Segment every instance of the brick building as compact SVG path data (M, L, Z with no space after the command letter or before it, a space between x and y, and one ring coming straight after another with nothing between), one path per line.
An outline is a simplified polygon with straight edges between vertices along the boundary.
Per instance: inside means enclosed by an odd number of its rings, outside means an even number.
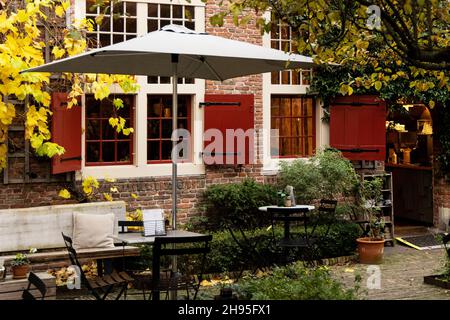
M324 114L319 98L307 94L313 70L293 71L255 75L219 82L196 79L182 79L179 85L180 102L180 125L190 131L192 136L192 147L188 162L179 165L178 172L180 184L178 214L180 220L184 221L198 213L197 204L200 196L208 185L240 181L245 178L252 178L261 182L270 182L275 180L279 161L309 157L318 148L330 145L329 125L321 120ZM125 107L119 112L136 130L130 137L120 136L109 127L108 120L114 107L106 102L99 103L91 95L85 95L82 100L82 108L69 120L79 119L82 128L80 140L71 138L81 150L81 157L73 156L65 163L80 162L81 169L74 172L63 165L34 157L28 153L28 146L21 141L21 125L12 126L10 132L10 141L17 141L9 146L8 165L4 172L4 183L0 190L0 208L10 208L68 203L76 200L62 200L57 193L63 187L72 188L73 181L78 185L82 177L92 176L98 179L115 178L118 193L113 193L113 198L128 201L130 210L139 207L159 207L171 210L171 174L170 151L171 116L170 111L172 86L168 77L138 77L140 91L133 95L124 95L117 91L115 96L123 98ZM292 48L291 31L288 27L280 25L269 33L262 35L253 20L246 26L235 26L231 18L227 18L223 27L213 27L208 19L221 10L219 0L200 1L140 0L130 0L114 5L94 32L88 35L103 46L123 41L156 30L170 23L182 24L197 31L248 42L278 49ZM204 107L201 103L210 101L238 101L254 115L244 125L259 132L280 129L278 156L272 156L270 134L254 140L254 163L243 165L205 165L202 153L203 147L202 132L209 126L207 114L221 111L213 107ZM94 18L100 14L99 9L92 9L93 0L72 0L71 18ZM434 223L438 225L440 208L448 205L445 194L440 190L438 200L434 205ZM240 115L230 107L224 126L232 129ZM369 170L384 170L384 161L372 161L373 166ZM61 129L67 129L69 124L63 121ZM54 128L53 136L59 136L58 128ZM131 198L132 193L138 194L139 199ZM265 13L265 19L271 19L270 13Z

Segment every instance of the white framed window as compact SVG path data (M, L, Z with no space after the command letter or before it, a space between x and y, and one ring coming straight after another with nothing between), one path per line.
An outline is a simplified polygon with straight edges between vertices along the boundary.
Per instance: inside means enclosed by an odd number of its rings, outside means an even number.
M200 0L139 0L117 1L108 8L95 6L95 0L75 0L74 18L90 18L101 22L88 36L98 47L119 42L143 35L149 32L157 30L170 23L183 25L198 32L205 32L205 3ZM155 108L150 102L152 97L169 97L172 93L171 78L159 77L136 76L140 89L136 95L132 123L134 128L131 164L111 165L86 165L86 153L87 149L85 133L83 133L83 142L82 146L84 157L82 172L82 176L125 178L159 176L171 176L171 161L165 161L164 131L161 135L163 141L160 148L156 148L153 135L155 118L149 111ZM178 94L185 97L188 108L186 119L180 119L184 126L190 129L192 137L190 162L179 164L179 174L204 174L204 168L202 160L199 156L202 147L203 117L203 111L198 107L198 103L204 98L205 88L205 81L200 79L179 79ZM83 99L83 120L87 117L86 110L90 99ZM111 88L111 94L121 94L120 88L116 86ZM161 114L161 131L167 119ZM157 150L158 154L151 154ZM163 161L151 161L157 159Z
M131 2L117 2L111 1L103 6L96 6L96 0L86 0L85 8L86 8L85 16L88 20L92 20L94 26L94 30L92 33L88 33L87 36L91 41L89 43L91 47L103 47L128 40L137 37L137 3Z
M328 139L323 139L323 135L328 135L327 127L322 123L323 111L320 105L320 100L307 95L313 74L313 69L302 69L298 70L288 70L263 74L263 127L264 131L263 142L263 174L276 174L279 168L280 161L290 161L300 158L306 158L312 155L315 149L327 144ZM271 31L263 35L263 45L270 48L296 53L296 45L293 40L299 35L287 24L278 20L272 26ZM267 21L274 18L270 12L266 12L264 17ZM272 136L271 129L279 129L279 136ZM278 143L277 147L273 145L274 141Z

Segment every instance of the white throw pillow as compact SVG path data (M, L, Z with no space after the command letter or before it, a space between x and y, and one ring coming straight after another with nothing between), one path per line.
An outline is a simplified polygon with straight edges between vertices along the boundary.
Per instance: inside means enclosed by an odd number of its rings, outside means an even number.
M107 248L114 247L114 237L113 239L114 231L115 217L114 213L104 214L93 214L73 213L73 247L77 250L87 248Z

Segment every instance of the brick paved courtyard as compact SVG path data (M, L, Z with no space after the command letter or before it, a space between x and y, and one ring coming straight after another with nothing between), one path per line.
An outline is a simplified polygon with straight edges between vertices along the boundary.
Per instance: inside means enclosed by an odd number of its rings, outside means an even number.
M374 300L405 300L409 299L418 300L437 299L442 300L446 300L450 299L450 291L423 283L423 277L427 275L440 274L443 265L444 251L437 249L420 251L398 245L394 247L386 247L384 263L379 265L381 272L381 289L367 289L366 286L369 275L367 273L367 265L351 263L344 265L330 267L331 271L335 278L347 285L352 285L356 274L360 274L362 278L361 285L363 289L359 298Z

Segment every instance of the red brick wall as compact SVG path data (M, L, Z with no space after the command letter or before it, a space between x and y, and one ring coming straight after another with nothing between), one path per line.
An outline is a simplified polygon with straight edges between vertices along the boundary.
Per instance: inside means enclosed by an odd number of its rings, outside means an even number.
M197 206L199 198L208 185L235 182L241 181L246 178L252 178L263 183L265 179L261 174L262 165L258 160L258 164L243 167L225 166L207 166L205 175L178 177L182 184L182 188L179 192L178 214L180 221L185 221L190 217L199 214ZM146 208L157 206L166 209L166 214L170 212L172 203L171 196L171 177L156 177L150 178L119 180L112 184L105 184L101 192L108 192L111 185L117 186L119 192L113 195L114 200L124 200L129 203L128 210L133 210L139 207ZM67 186L66 184L50 183L40 184L15 184L3 185L0 189L0 209L70 203L76 202L73 200L64 200L58 197L59 190ZM206 81L206 94L254 94L255 100L255 129L262 129L262 75L257 75L227 80L223 82ZM236 28L231 18L227 18L223 27L213 27L209 22L209 18L220 10L219 1L215 0L209 0L206 5L206 32L211 34L262 45L262 37L253 20L246 27L240 26ZM132 193L138 194L137 201L131 197ZM258 148L257 139L255 139L255 148ZM268 177L269 181L274 181L274 177ZM254 154L258 154L262 150L258 149ZM100 195L97 200L103 200Z

